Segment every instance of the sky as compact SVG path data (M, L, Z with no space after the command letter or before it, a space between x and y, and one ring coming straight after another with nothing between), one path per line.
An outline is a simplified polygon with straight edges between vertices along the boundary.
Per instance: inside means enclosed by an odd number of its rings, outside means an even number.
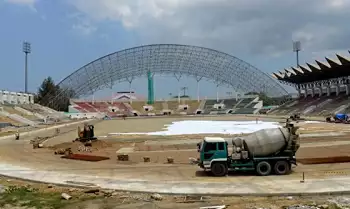
M292 49L292 41L301 41L300 64L307 62L314 63L315 59L324 60L325 56L334 58L336 53L350 57L347 51L350 47L350 27L348 23L350 6L350 0L207 0L0 0L0 90L24 91L24 55L22 51L22 41L29 41L32 46L32 52L29 56L29 90L35 93L44 78L51 76L57 83L82 66L104 55L124 49L147 44L184 44L207 47L233 55L253 65L266 73L275 72L296 65L296 59ZM197 95L195 79L183 78L179 82L174 78L156 76L155 81L156 97L166 97L170 94L177 94L179 87L186 86L190 95ZM200 96L216 97L216 86L213 82L200 81ZM141 94L145 95L147 91L147 83L145 78L133 80L132 89ZM116 91L129 90L128 83L122 83L97 94L107 96ZM220 97L234 90L225 86L219 86Z

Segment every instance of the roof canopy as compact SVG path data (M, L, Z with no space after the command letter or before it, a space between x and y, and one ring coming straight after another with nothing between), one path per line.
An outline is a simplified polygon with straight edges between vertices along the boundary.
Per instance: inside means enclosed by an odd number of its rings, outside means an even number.
M273 97L278 97L287 95L288 93L275 79L248 63L234 56L215 50L202 47L185 45L165 44L156 44L136 47L112 53L103 57L97 59L81 67L65 78L57 85L61 88L61 92L53 99L50 93L43 99L42 103L48 103L55 104L67 95L78 98L82 96L86 96L91 95L95 92L107 88L112 88L115 84L126 81L130 83L137 77L146 77L147 73L158 74L166 74L174 76L179 80L181 76L191 76L199 82L203 78L209 79L219 85L226 85L238 92L242 93L255 92L263 92L267 95Z
M323 62L316 60L316 64L305 63L307 65L301 65L298 67L292 67L272 74L272 76L281 81L293 84L299 84L315 82L315 81L328 80L334 78L345 77L350 76L350 58L345 57L338 54L335 54L337 58L333 59L325 57L326 61L327 62Z

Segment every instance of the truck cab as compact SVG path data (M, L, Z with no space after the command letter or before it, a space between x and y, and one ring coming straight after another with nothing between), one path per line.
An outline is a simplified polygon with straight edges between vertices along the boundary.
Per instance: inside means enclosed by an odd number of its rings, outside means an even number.
M213 166L220 170L221 171L217 171L226 175L227 171L228 173L227 166L229 160L228 157L228 144L224 138L218 137L205 137L203 141L202 142L197 144L200 157L199 160L199 166L205 170L210 172L213 168ZM214 166L214 164L223 164L223 166Z

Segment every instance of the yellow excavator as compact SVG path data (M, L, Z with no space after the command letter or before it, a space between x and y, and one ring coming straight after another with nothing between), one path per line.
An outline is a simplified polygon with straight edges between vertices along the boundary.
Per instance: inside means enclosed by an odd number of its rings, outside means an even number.
M75 139L75 141L86 142L90 142L94 140L98 140L97 139L94 135L94 126L92 125L88 125L90 124L85 123L82 131L80 127L78 127L78 138Z

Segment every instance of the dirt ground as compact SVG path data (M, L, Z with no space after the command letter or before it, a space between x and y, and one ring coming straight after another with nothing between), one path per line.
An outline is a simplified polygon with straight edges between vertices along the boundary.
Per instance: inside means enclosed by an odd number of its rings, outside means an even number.
M18 180L0 177L0 186L6 190L0 192L0 209L32 209L49 208L56 209L60 208L65 209L134 209L138 208L143 209L152 209L156 208L167 209L175 209L179 208L188 209L192 209L201 207L225 205L227 209L256 209L260 208L279 209L283 208L292 209L298 208L292 206L299 206L304 209L310 209L315 207L333 209L342 207L336 207L344 204L349 205L349 196L291 196L269 197L254 197L250 196L242 197L224 197L202 196L165 195L138 193L121 192L110 190L104 190L97 188L84 189L63 187L45 184L32 183ZM66 200L60 197L62 193L70 195L72 199Z
M84 144L77 142L72 142L77 136L77 125L61 128L59 136L48 139L44 144L45 148L33 149L29 141L38 136L43 137L53 135L54 130L22 138L18 141L12 140L6 140L0 141L0 160L9 163L40 169L58 170L62 172L68 172L104 176L118 175L126 178L161 179L172 180L211 181L218 181L214 178L204 175L197 166L189 165L189 157L198 157L195 143L203 138L203 135L170 136L138 136L134 135L124 136L102 137L91 145L90 151L80 151ZM282 206L298 204L324 204L330 197L220 197L206 197L209 199L202 201L183 202L184 196L171 196L163 195L162 201L149 201L150 194L141 194L119 193L106 199L103 192L91 195L95 198L82 202L71 202L66 209L77 208L176 208L197 208L204 206L227 204L229 209L260 208L282 208ZM300 123L301 147L298 151L297 158L327 157L343 155L350 156L350 125L318 123ZM142 132L161 131L165 124L169 124L174 121L187 120L256 120L251 117L224 116L222 117L157 118L97 121L93 122L96 136L105 136L109 133L116 132ZM350 163L337 163L339 164L298 165L292 174L283 178L300 178L303 172L307 178L324 178L329 176L350 175ZM88 162L63 159L53 153L55 149L71 147L73 152L94 155L109 156L110 160L98 162ZM42 191L56 192L54 194L59 196L61 192L67 192L75 198L82 195L82 191L74 189L55 187L54 191L45 185L12 180L9 182L3 177L0 184L30 184L34 187L40 187ZM117 151L123 148L132 148L133 152L128 152L130 159L129 163L117 161ZM235 178L230 178L230 182L254 179L254 176L235 176ZM265 121L277 121L282 122L286 119L260 118ZM167 157L174 157L175 164L167 164ZM143 163L143 157L150 157L151 163ZM308 134L319 134L319 136L303 137ZM228 135L212 135L214 136L233 137ZM337 133L328 137L328 133ZM340 146L337 142L343 142Z
M189 165L189 158L197 158L196 145L204 136L200 135L174 136L117 136L105 138L100 137L99 141L95 142L89 150L83 150L84 146L78 142L72 142L77 136L77 125L62 128L59 136L49 139L43 144L48 148L33 149L29 141L36 136L22 138L18 141L10 140L0 142L0 160L10 163L40 169L60 170L64 172L73 171L81 174L88 172L92 175L109 176L114 173L132 178L186 180L207 180L200 174L198 166ZM346 156L350 155L350 125L318 123L299 123L301 136L305 134L316 133L322 135L310 137L301 137L301 147L297 153L297 158L329 157L342 155ZM95 136L105 136L109 133L118 132L139 132L160 131L165 125L174 121L187 120L255 120L255 118L239 116L207 117L151 118L138 119L95 121ZM306 165L301 164L294 168L294 173L286 178L299 178L302 172L306 172L310 176L329 176L328 170L332 171L337 170L343 173L350 172L350 163L342 163L340 164ZM63 159L53 153L55 149L72 147L72 152L111 157L109 160L98 162L89 162ZM128 162L117 161L117 155L128 154L130 159ZM321 136L329 132L342 133L342 136ZM284 121L286 119L260 118L265 121ZM174 157L174 164L167 164L167 157ZM43 133L39 136L51 136L54 130ZM143 162L143 157L149 157L152 162L148 163ZM338 141L346 143L341 145L331 144ZM226 135L218 135L225 137L233 137ZM126 148L123 152L119 150ZM212 178L208 177L208 182Z

